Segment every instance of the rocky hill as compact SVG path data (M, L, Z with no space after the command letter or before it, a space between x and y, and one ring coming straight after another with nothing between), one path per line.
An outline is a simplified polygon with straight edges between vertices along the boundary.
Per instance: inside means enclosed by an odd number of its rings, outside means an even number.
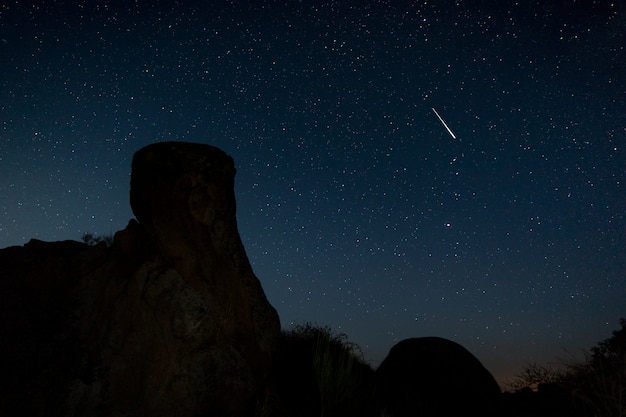
M186 143L158 143L139 150L133 158L130 199L135 218L125 229L116 233L112 247L102 244L92 246L72 241L49 243L33 240L23 246L0 249L0 322L2 326L1 360L0 415L49 416L149 416L250 415L266 393L271 361L280 330L279 319L252 270L238 234L235 209L233 160L219 149L205 145Z

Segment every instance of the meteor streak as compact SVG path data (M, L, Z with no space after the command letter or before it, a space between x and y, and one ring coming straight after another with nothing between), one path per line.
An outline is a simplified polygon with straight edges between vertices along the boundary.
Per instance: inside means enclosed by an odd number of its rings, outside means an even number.
M442 124L447 130L453 139L457 139L455 135L443 119L434 108L431 108Z

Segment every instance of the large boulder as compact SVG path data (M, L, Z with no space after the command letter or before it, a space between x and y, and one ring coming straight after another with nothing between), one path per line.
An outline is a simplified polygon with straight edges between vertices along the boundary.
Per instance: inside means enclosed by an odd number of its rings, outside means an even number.
M476 357L459 344L439 337L423 337L403 340L394 346L376 371L377 386L383 408L393 417L424 416L422 417L472 415L490 416L497 414L500 389L494 378Z
M0 369L3 375L0 390L0 415L57 416L251 416L267 397L272 360L281 328L277 313L268 302L246 256L237 230L234 191L234 165L232 159L219 149L205 145L185 143L158 143L139 150L133 160L131 182L131 205L136 216L123 231L117 232L110 248L103 243L93 246L71 241L47 243L34 240L23 246L0 249L0 323L3 341L0 345Z

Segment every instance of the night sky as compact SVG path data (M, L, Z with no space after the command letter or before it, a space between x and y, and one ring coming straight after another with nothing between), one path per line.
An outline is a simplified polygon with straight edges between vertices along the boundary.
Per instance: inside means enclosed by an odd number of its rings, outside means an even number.
M610 336L626 313L626 12L622 1L310 1L242 2L137 0L133 1L11 1L0 4L0 247L23 244L32 238L50 241L81 238L83 233L110 234L125 227L132 215L129 203L130 164L134 151L153 142L177 140L211 144L224 150L236 160L237 224L250 261L285 329L306 321L328 326L360 345L367 360L376 367L395 343L407 337L442 336L468 347L501 382L532 362L547 364L589 348Z

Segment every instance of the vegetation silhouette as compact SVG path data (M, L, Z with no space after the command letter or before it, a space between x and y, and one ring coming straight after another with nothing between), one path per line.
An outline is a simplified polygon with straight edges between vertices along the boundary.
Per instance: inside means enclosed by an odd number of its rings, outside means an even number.
M112 246L114 241L114 234L102 235L96 235L90 232L85 232L82 236L81 240L86 244L90 246L94 246L103 241L107 246Z
M555 397L560 397L561 404L556 407L561 409L569 407L574 415L600 417L626 417L626 319L622 318L619 321L621 328L612 332L612 336L600 342L589 350L583 353L583 358L579 359L572 356L559 362L556 367L550 366L540 366L536 364L528 364L516 378L512 386L519 393L525 393L526 397L531 398L530 391L536 391L539 398L549 399L555 408ZM546 407L545 403L540 405Z
M335 333L328 327L323 327L310 323L305 323L287 331L282 331L275 363L275 373L278 395L285 415L302 417L365 416L378 417L382 415L376 404L374 372L364 361L359 346L349 341L344 333Z

